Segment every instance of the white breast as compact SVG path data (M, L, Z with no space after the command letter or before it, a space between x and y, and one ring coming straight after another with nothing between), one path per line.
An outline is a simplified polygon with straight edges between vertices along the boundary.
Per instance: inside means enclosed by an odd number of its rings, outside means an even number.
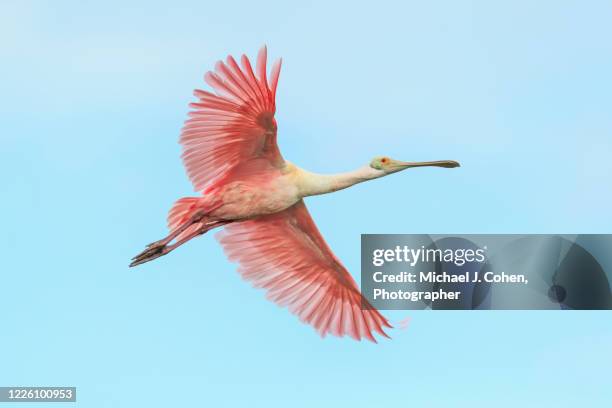
M223 187L219 194L223 203L220 208L212 212L214 216L225 219L239 219L252 218L257 216L280 212L296 203L300 198L297 187L290 174L285 174L271 179L263 183L259 180L246 180L233 182Z

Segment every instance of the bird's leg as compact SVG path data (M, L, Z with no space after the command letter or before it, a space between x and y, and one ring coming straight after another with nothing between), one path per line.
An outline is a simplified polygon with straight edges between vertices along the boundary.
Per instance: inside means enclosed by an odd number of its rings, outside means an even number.
M182 224L178 227L171 231L169 235L162 239L154 242L147 245L147 248L161 247L165 246L193 224L202 221L205 217L205 212L199 211L192 215L190 219Z
M132 262L129 267L136 266L150 261L167 254L189 240L198 235L202 234L211 229L219 225L223 225L223 223L216 221L206 222L206 214L203 212L195 212L189 220L185 222L178 227L171 231L169 235L162 239L147 245L146 249L139 254L132 258ZM192 233L173 244L169 245L172 241L191 226L197 223L201 223L201 225Z
M159 253L152 257L140 263L147 262L156 258L167 254L185 243L195 237L203 234L213 228L217 226L224 225L224 222L210 222L212 223L202 224L196 229L192 232L171 245L164 245Z

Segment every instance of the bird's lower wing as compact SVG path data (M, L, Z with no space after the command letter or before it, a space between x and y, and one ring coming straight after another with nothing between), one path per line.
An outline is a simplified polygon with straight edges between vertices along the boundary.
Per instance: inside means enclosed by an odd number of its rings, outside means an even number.
M243 277L257 287L265 288L269 299L282 306L286 306L304 322L312 325L323 336L329 333L338 336L349 335L355 339L366 338L375 342L373 331L387 337L383 327L391 327L387 320L374 308L362 309L362 297L353 278L328 247L313 221L304 203L300 201L285 211L251 220L233 223L227 226L217 236L230 260L240 263L239 271Z

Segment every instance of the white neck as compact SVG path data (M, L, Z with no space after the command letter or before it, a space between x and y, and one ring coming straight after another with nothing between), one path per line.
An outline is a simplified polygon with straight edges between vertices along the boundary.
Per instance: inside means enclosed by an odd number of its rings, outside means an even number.
M384 176L385 172L374 169L368 165L349 172L334 174L323 174L311 173L296 166L296 183L302 197L324 194L344 189L359 183Z

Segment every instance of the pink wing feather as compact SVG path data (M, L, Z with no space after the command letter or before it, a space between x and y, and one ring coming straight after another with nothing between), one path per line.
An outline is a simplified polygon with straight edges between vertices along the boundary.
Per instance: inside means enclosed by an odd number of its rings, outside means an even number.
M216 64L215 72L206 72L205 80L214 90L216 94L196 89L194 93L200 101L189 105L194 108L184 126L180 138L183 149L182 157L189 177L196 191L202 192L219 180L237 165L253 158L266 158L275 166L282 166L283 160L276 143L275 96L280 70L281 60L276 61L272 69L269 84L266 77L266 67L267 51L264 45L258 53L256 76L247 57L243 55L241 59L242 69L230 55L225 62L220 61Z
M304 203L300 201L285 211L251 220L229 224L217 236L230 260L240 263L239 273L256 287L266 288L269 299L282 306L286 306L304 322L312 325L323 336L329 333L338 336L349 335L358 340L364 337L376 343L372 332L388 337L382 327L391 327L387 320L374 308L361 309L362 298L355 281L338 259L334 255L319 232Z

